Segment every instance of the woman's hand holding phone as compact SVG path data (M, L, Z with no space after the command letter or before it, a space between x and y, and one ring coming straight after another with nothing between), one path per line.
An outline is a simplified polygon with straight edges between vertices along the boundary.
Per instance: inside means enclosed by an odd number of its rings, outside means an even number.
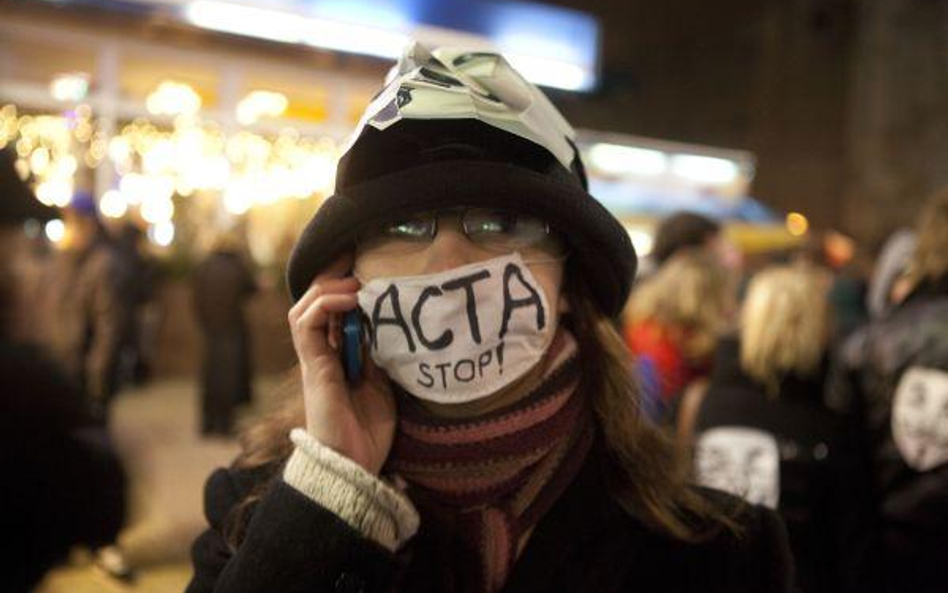
M314 279L308 290L290 310L288 316L295 349L301 365L307 431L324 445L353 460L372 473L378 474L388 455L394 435L396 420L396 405L387 379L369 357L365 357L363 378L355 387L347 384L339 353L339 321L345 313L358 307L356 294L360 286L359 281L350 275L353 261L352 254L341 257Z

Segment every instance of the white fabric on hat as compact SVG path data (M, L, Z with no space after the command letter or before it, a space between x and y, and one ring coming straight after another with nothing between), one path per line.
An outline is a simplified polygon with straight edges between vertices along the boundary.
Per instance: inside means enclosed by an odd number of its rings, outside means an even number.
M369 105L346 146L346 152L355 143L366 125L382 130L403 119L475 119L526 139L549 150L567 170L571 170L576 154L571 142L575 137L574 130L542 92L518 73L503 56L496 52L444 47L429 49L417 42L407 48L402 57L389 73L386 86Z

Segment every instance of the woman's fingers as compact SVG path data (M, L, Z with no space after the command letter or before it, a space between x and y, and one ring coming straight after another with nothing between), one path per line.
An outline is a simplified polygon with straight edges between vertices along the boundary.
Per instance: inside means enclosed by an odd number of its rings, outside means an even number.
M291 322L295 319L301 316L310 308L314 301L324 295L344 293L354 293L360 288L360 284L358 280L352 277L342 278L327 278L317 277L298 302L291 307L288 316Z
M301 313L306 310L313 300L321 294L325 294L326 287L334 284L329 281L345 280L347 279L354 280L351 276L351 272L354 260L354 256L350 251L340 256L318 274L313 280L305 293L290 310L291 317L295 309L296 313Z
M294 336L302 343L311 343L315 350L312 354L320 354L324 350L328 348L327 333L326 329L331 315L345 313L355 308L358 304L357 296L353 293L344 294L325 294L317 298L308 309L293 321L293 328Z

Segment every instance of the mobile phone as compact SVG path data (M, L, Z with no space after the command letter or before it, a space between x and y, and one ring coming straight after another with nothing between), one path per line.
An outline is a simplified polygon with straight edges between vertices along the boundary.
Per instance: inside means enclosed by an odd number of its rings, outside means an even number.
M364 338L364 325L361 311L357 308L344 314L342 325L342 341L340 351L341 362L344 370L346 380L349 385L357 385L361 380L363 372L364 362L363 358L364 354L363 344Z

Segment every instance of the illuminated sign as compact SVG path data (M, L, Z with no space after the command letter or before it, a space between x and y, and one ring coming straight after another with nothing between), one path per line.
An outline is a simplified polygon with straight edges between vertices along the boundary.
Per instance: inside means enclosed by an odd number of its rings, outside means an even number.
M499 49L526 78L541 85L575 91L590 91L598 84L600 31L598 21L588 13L529 2L506 2L479 0L455 0L448 2L431 0L198 0L85 0L90 3L113 7L122 4L152 11L169 11L179 18L201 28L278 42L298 44L395 60L411 39L430 44Z

